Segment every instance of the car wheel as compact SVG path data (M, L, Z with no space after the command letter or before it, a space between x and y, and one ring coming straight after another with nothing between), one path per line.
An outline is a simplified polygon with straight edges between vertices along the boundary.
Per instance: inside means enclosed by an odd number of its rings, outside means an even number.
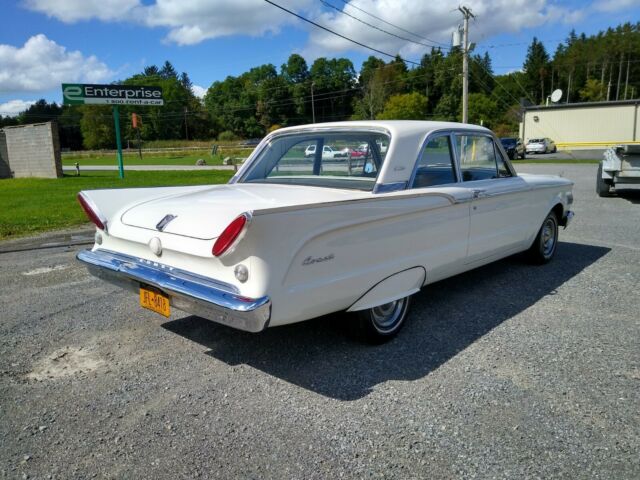
M558 235L558 221L555 213L552 211L547 215L533 243L528 252L529 259L532 263L540 265L547 263L553 258L556 250Z
M602 163L600 163L598 168L596 182L596 190L597 194L601 197L606 197L610 196L610 191L611 185L605 181L602 177Z
M408 296L382 305L358 312L357 313L357 331L358 337L368 343L379 344L383 343L391 339L401 330L409 311L411 300L412 297Z
M524 151L521 155L521 159L523 159L523 161L526 157L526 153Z

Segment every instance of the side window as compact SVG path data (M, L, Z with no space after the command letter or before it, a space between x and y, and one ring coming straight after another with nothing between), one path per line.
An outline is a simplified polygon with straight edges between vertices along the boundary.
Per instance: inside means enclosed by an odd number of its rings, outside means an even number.
M462 134L456 136L457 140L457 147L459 152L461 173L463 181L471 181L497 178L498 174L496 158L496 151L491 137L479 135L468 135Z
M438 185L448 184L456 182L456 178L450 139L448 135L443 135L430 140L425 147L418 161L416 172L412 188L421 188Z
M498 169L499 177L503 178L513 176L507 165L503 155L501 154L499 150L496 145L495 149Z

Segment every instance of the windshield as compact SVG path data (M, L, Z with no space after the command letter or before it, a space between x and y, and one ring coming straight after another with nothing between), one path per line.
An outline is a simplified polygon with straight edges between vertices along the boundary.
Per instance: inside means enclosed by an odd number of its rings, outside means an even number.
M385 158L390 138L385 134L371 131L355 132L317 132L311 132L277 136L271 140L267 146L261 150L246 173L240 178L239 183L270 183L338 188L372 191Z
M528 143L543 143L544 141L544 139L530 139Z
M500 140L503 146L504 145L515 145L516 143L516 139L514 138L501 138Z

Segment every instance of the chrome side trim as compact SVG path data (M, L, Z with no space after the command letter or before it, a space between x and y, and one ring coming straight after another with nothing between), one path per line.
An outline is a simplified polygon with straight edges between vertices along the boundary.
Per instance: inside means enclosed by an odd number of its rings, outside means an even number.
M312 204L307 204L268 208L253 211L254 217L275 213L280 213L329 207L340 205L351 205L375 201L386 201L407 199L431 196L446 198L452 205L458 203L455 197L449 194L441 192L423 192L415 193L415 190L407 190L405 189L400 192L390 192L392 195L384 195L376 196L372 195L367 198L360 198L345 200L341 200Z
M372 192L373 194L382 193L386 193L405 190L407 187L407 182L402 181L400 182L395 182L391 183L381 184L376 183Z
M268 326L271 313L271 302L268 296L253 299L241 296L238 289L231 285L206 277L158 263L107 250L84 250L77 253L77 259L85 264L92 275L126 289L138 292L141 283L158 288L169 296L172 305L176 308L244 331L257 332L264 330Z

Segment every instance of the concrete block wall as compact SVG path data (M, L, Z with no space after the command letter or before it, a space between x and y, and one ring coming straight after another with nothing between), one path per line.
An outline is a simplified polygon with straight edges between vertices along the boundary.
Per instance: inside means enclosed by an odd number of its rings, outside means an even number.
M11 178L11 171L9 163L8 153L6 143L6 137L4 131L0 129L0 178Z
M26 177L33 177L56 178L62 177L62 170L58 130L56 122L43 123L12 127L5 127L4 131L9 167L15 178Z

